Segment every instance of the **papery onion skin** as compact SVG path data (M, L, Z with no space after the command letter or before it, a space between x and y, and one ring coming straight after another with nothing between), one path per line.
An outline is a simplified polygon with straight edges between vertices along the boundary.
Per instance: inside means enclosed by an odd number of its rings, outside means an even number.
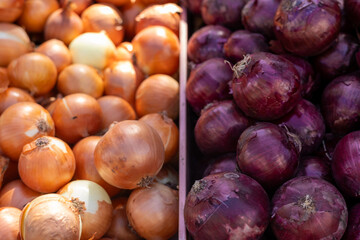
M71 182L67 184L58 191L58 195L59 194L66 197L72 201L78 201L83 202L84 206L82 210L81 208L80 214L82 222L82 227L81 240L87 240L92 238L97 239L101 238L105 234L109 228L111 223L112 218L112 214L113 208L110 197L102 187L96 183L86 180L77 180Z
M228 39L224 45L224 51L226 56L231 62L235 63L243 59L244 55L249 54L256 52L268 52L268 45L263 35L256 33L252 33L246 30L238 30L233 32Z
M54 137L44 136L46 137L40 137L28 144L24 145L23 150L19 158L19 163L18 168L21 179L28 187L38 192L45 193L49 193L57 191L61 187L63 186L71 180L74 174L76 165L74 155L70 147L62 140Z
M114 60L115 62L118 61L128 61L132 62L133 52L133 47L131 43L129 42L123 42L117 46L115 55L116 60Z
M237 164L236 153L228 153L215 157L210 160L208 165L204 171L203 176L204 177L209 175L214 174L225 172L233 172L237 173L239 172Z
M101 177L110 184L119 188L128 189L133 189L142 186L147 186L151 180L160 170L164 162L165 153L163 144L159 135L152 127L142 122L134 120L125 120L114 125L109 130L102 138L97 145L95 149L95 165Z
M275 30L275 34L285 48L288 51L297 55L304 56L313 56L318 54L325 50L336 38L340 30L341 20L341 11L338 2L330 0L318 1L313 1L309 2L305 0L290 0L288 1L281 1L281 2L274 18Z
M300 163L296 174L296 177L303 176L315 177L324 179L325 180L330 181L332 180L331 171L331 167L327 160L323 158L314 156L305 156L307 157L303 157L300 159Z
M356 205L352 207L349 211L349 213L348 224L347 229L342 239L345 240L352 240L359 239L360 237L360 231L359 227L360 223L360 204L356 204Z
M359 147L360 141L360 131L355 131L350 133L345 136L338 142L336 146L333 154L332 169L332 173L334 178L337 185L340 189L351 197L360 198L360 176L359 172L360 166L360 151Z
M200 114L201 110L208 104L214 101L219 101L229 99L231 99L230 91L229 87L229 83L232 79L233 73L229 65L224 62L224 59L219 58L215 58L206 61L199 65L191 71L190 75L186 84L186 96L187 100L191 106L195 113Z
M49 113L40 105L32 102L20 102L11 106L4 111L0 117L0 146L2 151L13 161L17 161L25 144L29 143L39 137L44 136L54 136L55 132L55 128L54 123Z
M336 78L327 85L322 94L321 104L321 108L323 116L327 125L334 134L338 134L343 135L359 128L358 123L360 119L359 115L360 107L360 72L359 71L351 73Z
M2 0L0 3L0 22L6 22L10 23L15 21L22 13L24 6L24 4L25 0Z
M81 235L82 229L81 219L78 210L69 199L58 194L46 194L35 199L27 205L23 210L20 217L20 232L21 240L28 240L51 239L58 238L56 239L79 240Z
M30 202L37 197L41 195L41 193L35 191L26 186L21 180L15 180L11 182L10 182L3 186L0 192L0 207L14 207L19 209L23 209L24 206L29 202Z
M175 3L178 4L179 0L141 0L144 4L148 5L157 4Z
M273 207L272 211L271 224L272 229L278 240L291 240L299 239L299 235L303 239L334 239L339 240L344 233L347 225L347 221L348 213L345 200L338 190L328 182L320 178L308 177L297 177L287 182L279 188L273 197L272 202Z
M17 208L11 207L1 207L0 210L0 234L2 239L7 240L18 240L19 238L19 221L21 213L21 210Z
M263 52L259 52L248 55L241 61L236 64L233 68L235 76L232 83L233 96L240 109L248 116L260 120L274 120L283 116L292 110L300 100L301 96L301 91L300 78L296 69L292 63L284 58L274 54Z
M0 114L2 114L7 108L16 103L21 102L35 102L34 98L28 93L25 91L19 88L11 87L10 86L7 90L1 93L0 94Z
M232 31L222 26L216 25L209 25L201 28L194 32L188 41L188 45L187 52L189 60L190 60L196 63L200 63L213 58L225 58L225 54L223 49L224 45L230 36Z
M178 195L178 191L159 183L154 183L147 188L139 188L131 192L126 205L126 213L130 224L137 233L142 237L146 239L151 239L166 240L172 237L178 231L179 200Z
M76 13L80 16L83 11L92 4L93 1L91 0L60 0L60 4L62 8L63 7L71 1L73 10Z
M266 38L270 39L274 38L274 17L279 5L281 1L279 0L248 0L241 12L242 18L242 23L245 29L249 31L254 32L260 33L266 37Z
M188 230L193 237L198 240L213 239L259 239L268 225L270 216L270 204L269 199L264 189L253 179L241 173L225 172L223 173L213 174L195 182L187 196L184 211L185 223Z
M203 109L199 118L196 123L194 131L195 141L201 152L207 155L219 154L231 152L235 152L236 150L238 140L242 132L251 125L251 120L247 117L246 117L232 100L223 100L225 101L216 102L208 105Z
M325 134L325 125L324 120L321 114L317 108L310 102L306 100L301 99L291 112L276 121L280 126L286 126L290 132L296 134L299 138L301 142L302 147L301 152L302 155L308 155L313 153L317 150L321 143Z
M275 190L282 184L294 175L299 163L299 153L301 149L301 144L299 139L296 135L292 134L276 125L271 123L262 122L254 125L246 129L240 136L237 147L237 160L240 171L245 174L253 178L261 184L266 190Z

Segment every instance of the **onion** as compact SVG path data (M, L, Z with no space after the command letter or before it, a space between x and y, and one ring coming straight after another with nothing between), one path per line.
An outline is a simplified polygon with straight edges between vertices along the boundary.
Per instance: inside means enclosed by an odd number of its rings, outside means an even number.
M3 186L3 187L0 192L0 207L14 207L19 209L23 209L23 207L37 197L41 195L41 193L35 191L26 186L21 180L15 180L11 182L10 182Z
M144 10L146 6L143 2L143 0L131 0L130 2L125 4L121 9L122 11L122 15L124 22L125 33L128 40L132 39L135 35L135 26L136 24L135 19L140 12Z
M135 28L135 32L138 33L147 27L157 25L166 27L174 32L179 37L180 14L183 10L178 5L170 3L161 5L159 4L150 6L145 9L137 15L135 19L136 23Z
M359 239L360 235L360 231L359 227L360 221L360 204L357 204L351 208L349 212L348 224L347 229L342 239L345 240L350 240Z
M10 83L7 71L7 68L3 67L0 67L0 94L6 91L7 90Z
M117 6L121 6L131 1L132 0L96 0L96 2L102 3L106 3L113 4Z
M107 35L112 41L114 45L118 45L122 41L124 37L124 29L122 25L123 21L118 10L110 5L100 4L94 4L89 7L85 9L81 16L84 26L84 32L96 32L105 31Z
M281 1L279 0L249 0L245 5L242 10L241 15L242 19L242 23L248 31L260 33L266 37L266 38L270 39L274 38L274 18L279 5Z
M82 12L91 5L93 1L91 0L60 0L60 3L61 7L65 7L69 2L71 2L73 10L73 11L79 15L81 15Z
M229 83L232 79L232 72L230 67L224 61L224 59L219 58L215 58L206 61L199 65L191 71L190 75L186 84L186 97L188 102L191 106L195 113L200 114L200 111L208 104L214 101L219 101L231 98L229 86Z
M177 119L179 115L179 83L173 78L167 75L163 74L155 74L145 79L139 86L136 92L135 99L135 108L137 113L139 117L152 113L157 113L165 111L169 117L173 119Z
M24 8L24 0L1 0L0 3L0 22L8 22L10 23L15 21L21 14Z
M0 114L1 114L9 107L19 102L35 102L34 98L28 93L25 91L24 91L21 89L13 87L10 87L5 91L1 93L0 94Z
M149 125L154 128L161 138L164 146L165 154L165 163L170 162L179 152L179 130L175 123L174 123L172 119L167 116L166 112L161 113L151 113L144 116L139 119L139 120Z
M128 61L132 62L133 52L133 47L131 43L129 42L122 42L116 49L116 54L115 52L116 58L115 56L116 60L114 61Z
M104 90L106 95L114 95L122 98L128 102L134 107L135 101L135 94L138 87L143 80L144 76L142 72L135 66L129 61L119 61L113 63L105 69L103 73L104 77L103 76L104 82Z
M116 96L112 96L108 95L109 96L105 96L101 97L97 100L101 108L102 112L102 128L103 130L107 130L110 126L111 124L115 122L119 122L125 120L135 120L136 118L136 114L133 108L128 102L121 98Z
M241 14L242 9L248 0L204 0L203 0L201 7L201 15L205 23L209 25L214 24L223 25L235 29L239 29L241 26Z
M228 154L221 155L217 157L211 159L203 174L203 177L213 174L221 173L226 172L232 172L239 173L238 166L237 167L236 153L226 153Z
M107 35L103 31L98 33L84 33L75 38L69 45L69 49L72 55L73 63L80 63L88 65L99 69L103 69L111 62L114 57L116 49L115 45L113 43Z
M56 129L56 136L57 136L68 143L75 143L83 138L94 134L101 130L101 126L102 116L101 108L96 99L86 94L80 93L71 94L61 99L56 105L54 111L52 115L55 125Z
M70 147L65 142L58 138L45 136L38 138L30 143L25 145L19 159L19 163L18 168L21 179L29 188L38 192L47 193L55 192L71 180L75 171L75 160L74 155Z
M193 13L198 15L201 14L201 5L203 0L185 0L183 4Z
M303 239L330 239L339 240L345 231L347 224L348 213L345 200L337 189L328 182L320 178L306 177L298 177L287 182L279 188L273 197L272 202L273 207L272 211L271 224L272 229L278 240L285 240L299 239L299 235Z
M360 108L360 72L355 72L342 76L338 77L332 81L327 85L322 94L321 104L321 108L323 116L327 125L333 133L338 134L345 134L350 132L353 130L359 129L358 121L360 120L359 114Z
M281 128L274 124L262 122L264 123L258 123L246 129L240 136L237 147L237 161L241 172L255 179L267 190L274 190L294 175L299 163L299 153L301 149L301 144L299 138L295 135Z
M44 29L46 21L51 14L59 8L59 4L57 0L25 0L24 9L18 21L19 25L25 28L26 32L37 33L41 33Z
M117 195L121 190L109 184L102 179L97 171L95 166L94 155L95 148L97 144L101 138L100 136L91 136L84 138L77 143L73 148L74 158L75 156L76 166L75 173L73 178L76 180L88 180L94 182L98 184L106 190L110 197Z
M104 84L102 79L94 68L84 64L73 64L68 66L59 74L57 84L57 88L64 96L76 93L83 93L91 96L95 98L100 98L103 94L104 88Z
M300 80L297 70L291 62L280 56L264 52L260 52L245 56L243 60L234 65L233 69L235 76L232 83L232 88L234 99L241 110L250 117L260 120L274 120L283 116L292 110L299 101L301 97L300 93L301 89Z
M62 8L64 9L59 9L53 12L48 18L45 25L44 30L44 35L46 40L54 39L58 39L63 41L67 46L74 39L83 32L84 27L80 17L72 10L72 6L70 2Z
M29 90L32 94L39 95L43 95L50 92L54 86L56 82L57 74L57 70L55 65L53 61L48 57L42 54L33 52L25 54L14 60L9 64L8 69L8 75L12 86L22 88Z
M106 233L110 226L112 218L112 213L113 209L111 201L109 196L106 192L101 186L96 183L90 181L84 180L77 180L69 183L63 187L58 191L59 194L66 197L72 201L79 201L84 204L80 210L80 214L82 223L82 227L81 240L87 240L91 238L98 239L102 237Z
M57 72L60 73L66 66L70 65L72 61L71 54L69 50L65 44L61 41L56 39L54 39L46 41L39 46L35 49L35 52L41 53L49 57L54 63L57 69Z
M330 164L324 159L320 157L310 156L306 156L308 157L303 157L300 161L299 167L296 174L297 177L301 176L305 176L321 178L325 180L330 181L332 181Z
M339 188L344 192L350 196L358 198L360 197L360 176L359 172L360 168L360 151L359 147L360 141L360 131L356 131L348 134L340 140L337 144L333 154L332 169L332 173L336 183Z
M28 240L51 239L55 237L59 239L74 240L79 240L82 232L82 226L81 219L78 208L81 204L78 200L74 203L65 197L58 194L46 194L35 199L26 206L23 210L20 217L20 235L22 240Z
M302 99L294 108L291 112L286 115L278 120L276 121L282 126L286 126L290 131L298 136L301 142L302 147L301 152L302 155L308 155L313 153L317 150L320 145L325 134L325 124L323 118L321 114L315 106L310 102L306 100Z
M141 188L134 190L130 195L126 207L126 213L130 224L136 232L137 234L146 239L168 239L176 233L178 229L178 218L179 212L178 191L172 189L160 183L155 183L146 188Z
M142 122L134 120L126 120L116 124L104 135L95 148L95 165L101 177L107 182L116 187L126 189L133 189L140 186L147 186L160 170L164 162L164 148L161 139L156 131L148 125Z
M210 175L202 179L195 182L187 196L185 204L184 213L185 223L188 230L195 239L259 239L264 232L269 222L270 214L270 204L268 196L262 187L253 179L243 174L226 172Z
M134 55L136 59L136 63L139 68L147 75L159 74L166 74L170 75L175 74L178 70L179 66L179 62L180 46L179 40L175 33L165 27L161 26L149 26L141 31L133 38L132 42L134 50Z
M0 146L2 151L12 160L17 161L20 155L24 145L42 136L54 136L55 130L54 123L49 113L44 108L37 104L32 102L20 102L11 106L4 111L0 117Z
M337 2L332 0L315 1L299 0L290 0L288 1L281 1L275 16L274 19L276 37L280 40L285 49L292 53L302 56L314 56L324 51L336 38L339 32L341 23L341 11Z
M32 50L32 46L29 37L23 28L14 24L4 23L0 23L0 67L6 67L11 61Z
M202 110L201 115L195 126L194 134L196 143L202 153L209 155L214 154L218 154L231 152L235 152L238 140L241 134L246 128L250 126L250 120L246 117L232 100L224 100L226 101L217 102L208 105Z
M188 42L188 46L187 50L188 58L192 61L196 63L200 63L213 58L225 58L225 54L223 49L224 45L227 41L231 34L230 30L222 26L214 25L208 25L210 26L205 26L195 31L190 38Z
M21 212L22 211L18 209L13 207L4 207L0 208L0 235L2 239L11 240L15 240L19 239L19 223Z
M179 175L177 171L168 164L164 164L159 173L156 175L155 180L157 182L165 185L171 188L176 190L179 189Z
M239 30L232 33L224 45L224 50L226 57L230 60L235 63L243 59L244 55L253 53L258 52L264 52L268 51L268 46L264 37L260 34L256 33L252 33L248 31L244 30Z
M157 4L175 3L177 4L180 1L178 0L141 0L144 4L148 5Z
M348 72L356 66L355 52L359 49L359 45L356 39L352 36L348 34L340 33L333 43L331 47L321 54L314 58L314 68L321 74L322 78L328 79L332 79L340 75L344 74Z

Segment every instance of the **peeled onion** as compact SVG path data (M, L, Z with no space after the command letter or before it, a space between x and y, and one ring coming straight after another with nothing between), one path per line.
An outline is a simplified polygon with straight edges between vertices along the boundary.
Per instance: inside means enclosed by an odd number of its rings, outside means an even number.
M32 200L41 195L41 193L35 191L26 186L21 180L15 180L10 182L3 186L0 192L0 207L14 207L19 209L23 209L27 203L31 202Z

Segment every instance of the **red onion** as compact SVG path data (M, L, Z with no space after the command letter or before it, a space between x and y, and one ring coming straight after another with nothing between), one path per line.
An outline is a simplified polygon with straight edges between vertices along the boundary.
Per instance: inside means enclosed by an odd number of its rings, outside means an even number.
M261 184L266 190L274 190L294 175L299 163L299 153L301 149L301 144L299 138L295 135L276 125L271 123L261 122L254 125L246 129L240 136L237 147L237 160L240 171L245 174L253 178Z
M359 49L359 45L354 37L348 34L340 33L336 40L334 42L331 47L321 54L315 57L313 61L315 69L320 73L323 79L332 79L338 76L346 73L353 69L356 64L355 52Z
M328 84L322 94L321 105L322 112L326 123L333 133L343 135L359 128L360 114L359 116L360 108L360 71L352 73L338 77Z
M220 239L259 239L264 232L268 224L270 207L268 196L262 187L253 179L243 174L226 172L210 175L202 179L195 182L186 199L184 213L185 223L188 230L195 240Z
M239 30L232 33L228 39L224 46L224 51L227 58L231 61L235 63L243 59L244 55L253 53L258 52L264 52L268 51L268 46L265 39L263 35L256 33L252 33L246 30Z
M295 67L291 62L280 56L264 52L249 54L241 61L236 64L233 68L235 76L232 85L233 96L237 104L245 114L256 119L263 120L274 120L283 116L292 110L301 98L300 92L301 88L299 75Z
M348 224L347 229L342 239L343 240L356 240L360 239L360 227L359 229L360 223L360 203L358 203L350 209L349 213Z
M313 153L320 145L325 134L325 124L322 116L316 107L310 102L306 100L302 99L295 107L292 111L280 119L276 121L280 126L283 125L287 127L289 131L297 135L300 140L302 145L301 154L306 155Z
M197 14L201 14L201 5L203 0L184 0L184 3L185 5L192 13Z
M245 5L242 10L242 22L245 28L246 29L252 32L256 32L260 33L269 39L274 38L274 17L279 5L281 0L249 0Z
M247 117L246 117L232 100L225 100L227 101L218 102L211 104L204 108L195 126L194 134L197 145L201 151L203 153L208 155L232 152L236 151L237 142L241 134L251 123Z
M308 157L303 157L300 161L300 162L297 173L296 174L297 177L302 176L307 176L321 178L328 181L331 181L331 173L330 164L324 159L320 157L312 156L306 156Z
M271 218L271 227L278 240L318 239L324 239L339 240L345 231L347 224L348 213L345 200L337 189L328 182L320 178L308 177L297 177L287 182L278 189L273 197L272 202L273 208Z
M201 15L205 23L209 25L214 24L222 25L229 27L233 29L239 29L241 26L241 14L239 14L246 3L247 0L203 0L201 7Z
M281 2L274 18L275 30L276 37L280 40L283 45L288 51L301 56L313 56L320 53L330 46L330 45L336 38L340 30L341 22L341 11L337 2L333 0L314 0L310 1L306 0L287 0Z
M348 134L340 140L336 146L333 156L332 166L332 170L333 176L337 185L341 190L347 194L352 197L360 198L360 131L356 131Z
M217 58L213 58L204 62L191 71L191 72L186 85L186 97L189 103L195 112L199 114L202 108L208 104L216 100L216 101L223 100L231 98L229 87L229 83L232 79L233 73L229 65L225 63L224 59Z
M225 172L239 172L238 170L236 158L236 153L230 153L222 155L221 155L215 158L211 159L209 164L205 170L203 174L203 177L213 174Z
M222 26L214 25L210 25L201 28L194 32L190 38L188 42L188 50L187 48L188 57L192 62L198 63L203 62L209 59L218 57L223 59L225 56L223 49L223 47L229 37L231 33L228 29Z

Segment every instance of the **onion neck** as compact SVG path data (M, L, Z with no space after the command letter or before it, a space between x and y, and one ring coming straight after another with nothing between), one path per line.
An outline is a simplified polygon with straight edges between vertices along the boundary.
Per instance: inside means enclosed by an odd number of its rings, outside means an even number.
M303 210L310 214L315 212L315 203L313 199L310 195L306 194L308 195L306 195L298 200L298 205L303 208Z
M144 187L148 188L151 183L153 182L154 178L149 176L145 176L147 177L143 177L139 183L137 185L140 187Z
M195 182L192 188L193 192L196 194L200 192L205 189L206 185L206 181L204 180L199 180L195 181Z
M43 133L48 132L50 128L46 121L47 120L41 119L39 119L36 124L37 127L39 131Z
M77 198L71 198L71 202L76 211L81 215L86 211L85 202L81 201Z
M49 144L50 140L46 137L41 137L37 139L36 139L35 144L37 147L41 147L40 148L45 146Z
M237 62L234 66L231 67L231 64L227 61L225 62L229 63L230 66L234 73L234 76L237 78L241 77L244 73L245 68L250 64L251 60L251 56L248 54L246 55L244 55L244 57L241 61Z

